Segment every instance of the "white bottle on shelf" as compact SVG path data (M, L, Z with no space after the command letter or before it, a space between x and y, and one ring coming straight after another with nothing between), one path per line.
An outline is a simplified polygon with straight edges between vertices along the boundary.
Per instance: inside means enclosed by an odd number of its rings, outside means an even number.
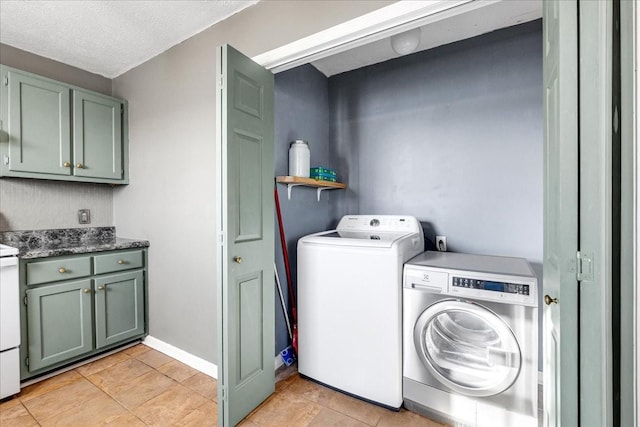
M289 176L306 177L310 177L310 150L307 141L301 140L296 140L290 143L289 156Z

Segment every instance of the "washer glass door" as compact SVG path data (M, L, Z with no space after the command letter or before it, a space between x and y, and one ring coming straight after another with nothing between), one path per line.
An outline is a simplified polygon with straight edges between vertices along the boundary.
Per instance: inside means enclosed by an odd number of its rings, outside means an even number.
M502 392L510 387L518 377L522 363L521 351L516 338L508 324L492 311L476 303L449 299L437 302L427 308L418 318L414 330L414 344L423 363L438 380L452 390L468 396L491 396Z

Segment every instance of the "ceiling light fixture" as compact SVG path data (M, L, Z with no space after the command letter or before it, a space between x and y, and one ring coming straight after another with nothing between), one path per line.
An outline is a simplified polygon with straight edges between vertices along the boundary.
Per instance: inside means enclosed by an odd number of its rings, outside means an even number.
M398 34L391 36L390 40L392 49L400 55L405 55L414 52L418 47L420 43L421 37L421 32L420 28L414 28L414 29Z

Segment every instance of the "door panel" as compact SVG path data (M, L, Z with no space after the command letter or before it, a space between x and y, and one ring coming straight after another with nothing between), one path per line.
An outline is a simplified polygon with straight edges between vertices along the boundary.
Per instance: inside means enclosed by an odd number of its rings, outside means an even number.
M73 131L74 159L73 163L74 169L74 175L84 177L116 179L123 178L122 161L122 116L121 112L122 104L115 100L77 90L73 90L73 114L74 124Z
M225 426L235 425L270 395L274 390L274 290L273 277L274 241L274 208L272 196L274 172L273 109L273 75L231 47L226 45L218 49L217 144L219 183L218 229L221 244L218 259L218 344L219 424Z
M262 170L262 156L263 140L261 136L235 129L233 133L234 144L237 151L234 160L235 182L230 184L236 186L233 192L236 197L237 208L235 212L237 216L234 221L236 225L234 242L239 243L245 241L257 240L262 239L263 224L262 213L262 189L261 180L263 175ZM245 173L250 169L253 173Z
M7 131L10 136L9 145L9 171L48 173L60 175L70 175L71 150L70 141L70 105L69 88L52 82L12 71L7 71L8 81L8 127Z
M543 6L543 43L545 139L544 204L544 257L543 280L544 292L552 298L557 298L557 302L544 307L543 345L544 359L544 422L545 426L578 425L578 323L578 287L575 264L578 247L578 95L578 51L577 0L562 1L544 1Z
M93 343L91 279L44 286L26 291L27 304L29 370L33 371L86 353L93 349Z
M144 333L144 280L142 271L137 271L103 276L95 279L95 313L96 335L96 348L107 346Z

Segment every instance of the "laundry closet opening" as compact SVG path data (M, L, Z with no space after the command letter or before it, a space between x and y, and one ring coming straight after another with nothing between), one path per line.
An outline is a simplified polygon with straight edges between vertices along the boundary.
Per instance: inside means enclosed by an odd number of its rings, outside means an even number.
M296 189L289 201L285 185L278 186L294 285L297 271L296 245L299 237L332 228L344 214L399 214L416 216L423 224L427 246L438 234L447 236L448 251L527 258L534 268L539 282L538 296L542 295L543 219L543 90L542 19L532 21L338 74L322 73L327 69L322 60L275 74L275 175L288 175L288 143L299 138L309 142L312 166L326 166L337 170L338 180L347 184L347 189L323 192L318 202L315 189ZM276 350L285 349L289 339L282 309L276 310ZM286 277L280 242L276 237L276 263L280 279ZM538 315L540 331L543 316ZM542 347L539 342L539 362Z

